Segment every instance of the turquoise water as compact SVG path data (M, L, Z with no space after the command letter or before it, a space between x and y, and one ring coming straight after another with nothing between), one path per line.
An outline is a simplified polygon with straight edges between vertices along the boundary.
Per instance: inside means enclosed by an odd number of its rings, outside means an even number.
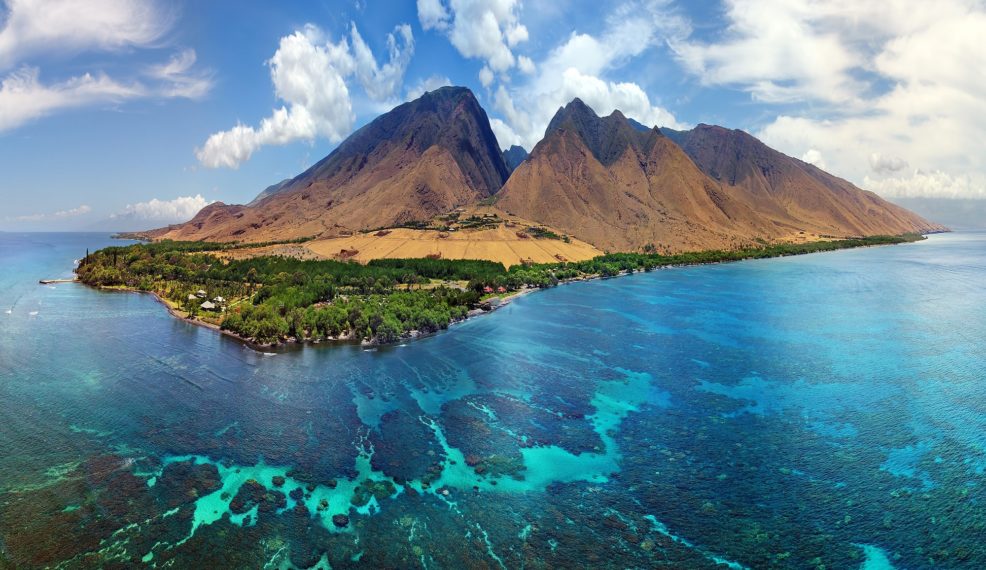
M39 286L37 279L70 276L75 258L114 242L101 234L0 234L0 567L105 567L122 566L316 568L378 567L952 568L986 568L984 490L986 479L986 233L955 233L914 244L663 271L569 285L523 297L498 312L462 323L434 337L371 351L352 345L306 346L265 354L171 317L148 295L96 291L76 284Z

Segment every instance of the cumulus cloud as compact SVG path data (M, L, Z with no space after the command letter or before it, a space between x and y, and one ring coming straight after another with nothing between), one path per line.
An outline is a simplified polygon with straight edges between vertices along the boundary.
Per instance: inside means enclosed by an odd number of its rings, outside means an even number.
M969 175L955 176L938 170L928 172L915 171L909 175L888 177L878 179L864 178L863 183L864 187L890 198L926 198L959 199L967 198L980 199L986 199L986 178L982 177L977 178Z
M580 98L600 115L607 115L617 109L644 124L681 128L687 126L676 119L672 113L652 99L640 85L631 81L615 81L607 78L626 66L635 58L662 45L670 37L681 37L687 33L688 24L669 10L664 2L630 2L614 8L600 34L573 33L537 63L518 58L518 69L524 73L517 82L499 85L493 96L493 109L499 116L490 120L501 147L519 144L530 149L542 138L545 128L556 111L576 97Z
M90 206L84 204L77 207L69 209L45 213L37 213L18 216L9 216L5 217L5 221L22 222L33 222L49 220L59 220L81 216L90 213L92 210Z
M673 43L678 58L702 83L740 86L750 92L756 99L767 102L786 102L815 98L839 102L851 100L860 87L849 72L861 64L859 57L841 41L835 30L824 26L825 19L833 15L828 10L811 7L808 0L726 0L726 17L729 23L725 40L714 43L679 41Z
M768 105L783 104L783 111L758 129L756 134L770 145L796 157L817 153L833 172L867 188L895 196L949 196L956 192L980 196L982 180L986 179L986 156L973 151L986 136L986 116L981 109L986 96L986 51L980 47L986 32L986 5L966 0L862 2L843 0L822 3L811 0L727 0L725 13L726 29L711 42L688 37L669 40L679 62L703 84L732 87L749 93L752 98Z
M529 39L529 31L519 20L520 1L516 0L449 0L447 4L442 0L418 0L417 4L419 20L423 29L443 31L460 54L468 58L479 59L485 62L484 72L480 76L485 87L492 82L493 73L504 73L516 65L517 61L512 49Z
M111 215L111 219L131 219L143 221L151 221L165 224L183 222L191 218L203 208L214 201L208 201L199 194L192 196L177 197L171 200L162 200L155 198L148 201L128 205L120 212Z
M439 30L443 30L447 29L449 23L450 15L448 11L442 3L442 0L417 0L417 8L419 20L424 30L429 30L434 29Z
M350 133L355 119L348 79L354 78L362 87L370 99L381 101L396 95L402 85L404 73L414 51L414 42L410 27L405 24L399 25L388 37L389 62L379 65L353 23L350 29L350 37L333 42L316 26L309 24L300 30L281 38L278 49L268 62L275 95L285 103L256 127L239 124L228 130L212 134L195 154L202 165L212 168L224 167L236 168L263 145L281 145L298 140L312 140L320 136L336 143Z
M802 155L801 160L822 169L827 167L821 152L815 149L810 149Z
M154 48L173 23L172 13L149 0L46 0L42 1L8 0L6 19L0 22L0 69L16 67L0 79L0 132L19 127L30 121L62 110L104 104L115 104L137 98L200 98L212 88L212 81L207 72L195 70L196 56L194 50L183 50L164 63L136 68L127 79L113 78L102 72L95 71L47 82L43 81L41 68L24 62L24 58L42 54L51 57L69 57L83 50L116 51L125 48Z

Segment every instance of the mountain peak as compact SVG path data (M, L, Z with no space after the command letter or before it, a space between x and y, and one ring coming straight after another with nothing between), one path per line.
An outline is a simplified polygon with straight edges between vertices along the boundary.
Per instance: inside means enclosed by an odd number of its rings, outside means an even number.
M545 141L554 133L569 131L579 136L598 161L607 166L616 160L630 147L646 151L653 136L652 130L642 131L635 127L620 110L614 110L609 116L601 117L580 99L575 98L564 107L559 109L549 124L545 134Z
M509 172L486 113L470 90L463 87L441 87L396 107L355 131L331 153L297 177L269 188L251 206L218 206L204 210L193 222L168 232L169 236L181 239L197 239L266 241L316 235L329 237L356 230L392 226L414 221L422 221L493 195L505 182Z
M527 158L529 153L523 147L516 145L512 145L510 148L503 152L503 157L508 169L511 173Z

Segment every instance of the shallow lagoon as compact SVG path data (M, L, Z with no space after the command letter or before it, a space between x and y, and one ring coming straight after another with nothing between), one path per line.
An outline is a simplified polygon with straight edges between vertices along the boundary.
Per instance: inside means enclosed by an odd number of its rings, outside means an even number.
M97 234L0 234L0 496L0 567L151 565L290 568L401 567L592 567L973 568L986 567L986 550L978 546L986 521L982 505L986 459L986 350L986 235L960 232L913 244L656 272L570 285L524 297L492 315L472 319L434 337L376 350L328 345L261 354L207 330L174 320L150 296L96 291L72 284L39 287L37 279L69 275L73 260L111 241Z

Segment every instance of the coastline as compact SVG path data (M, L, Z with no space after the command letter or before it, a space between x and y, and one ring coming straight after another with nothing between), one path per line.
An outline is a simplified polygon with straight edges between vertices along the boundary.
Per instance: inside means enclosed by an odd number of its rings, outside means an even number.
M490 314L510 304L513 300L532 293L572 283L620 277L650 271L760 260L857 249L908 244L915 241L905 241L894 243L883 243L860 245L827 250L798 253L791 253L765 257L747 257L743 258L662 265L649 270L644 269L619 271L614 275L593 274L561 279L554 285L549 287L534 287L528 286L500 297L495 295L479 302L481 306L469 310L466 315L449 323L447 328L431 332L421 333L417 330L406 333L393 342L381 342L376 339L355 340L351 334L319 340L298 339L291 336L281 342L267 343L259 343L214 324L186 314L156 292L121 286L108 287L88 284L77 278L58 282L75 282L101 290L134 293L149 293L161 304L165 307L171 316L193 325L204 327L242 343L251 349L260 352L274 352L281 347L312 345L327 343L334 344L357 344L365 348L371 348L396 345L406 341L423 339L450 329L454 325L482 315ZM497 303L490 302L494 299L499 299ZM42 283L52 280L41 280ZM921 234L926 239L927 234Z

